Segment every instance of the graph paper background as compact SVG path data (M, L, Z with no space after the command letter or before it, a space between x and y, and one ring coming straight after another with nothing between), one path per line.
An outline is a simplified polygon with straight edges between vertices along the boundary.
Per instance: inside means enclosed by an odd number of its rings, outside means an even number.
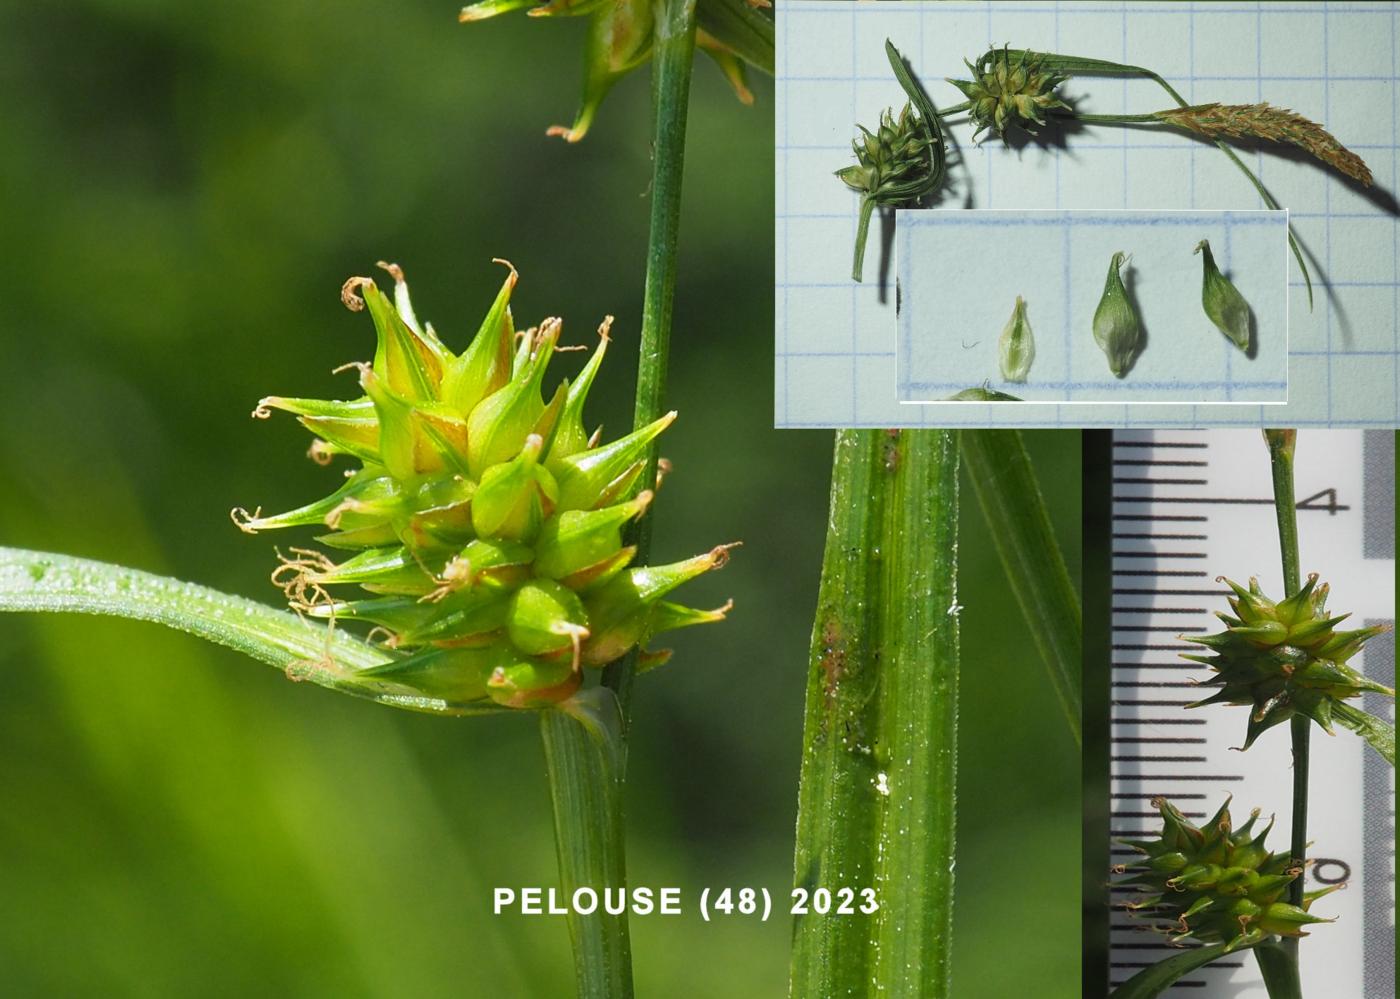
M1397 315L1400 311L1400 231L1392 193L1397 190L1397 25L1400 3L1257 4L1023 3L857 3L779 0L777 61L775 425L786 427L961 425L1078 426L1211 426L1215 425L1376 426L1400 423ZM1243 155L1290 214L1298 237L1312 258L1317 303L1310 314L1299 273L1291 273L1289 404L1281 406L898 404L893 278L883 301L878 280L879 234L873 225L864 285L848 280L858 201L831 174L848 160L854 122L873 122L883 108L905 102L882 51L886 36L901 48L942 106L962 98L940 78L962 73L962 62L1001 42L1148 65L1170 80L1189 102L1272 102L1319 120L1370 164L1377 183L1368 193L1302 160L1259 150ZM1182 135L1104 126L1070 134L1064 146L971 144L971 127L955 126L951 133L961 155L939 207L1016 208L1247 209L1264 207L1244 176L1214 147ZM1166 95L1149 80L1071 79L1066 90L1084 112L1142 111L1167 106ZM948 294L956 295L961 276L949 275Z
M1061 402L1283 402L1286 398L1288 269L1287 212L1098 211L1004 210L899 211L896 224L899 271L898 380L900 402L938 400L989 379L993 388L1022 398ZM1122 274L1141 321L1144 344L1125 379L1114 377L1091 333L1091 319L1102 295L1109 261L1117 250L1131 254ZM1248 358L1213 326L1201 307L1202 257L1192 251L1202 238L1210 241L1214 258L1251 305L1257 334ZM1037 351L1026 384L1000 382L998 338L1017 294L1024 296ZM1006 267L1008 245L1024 251L1026 262ZM961 272L956 295L948 296L945 274Z

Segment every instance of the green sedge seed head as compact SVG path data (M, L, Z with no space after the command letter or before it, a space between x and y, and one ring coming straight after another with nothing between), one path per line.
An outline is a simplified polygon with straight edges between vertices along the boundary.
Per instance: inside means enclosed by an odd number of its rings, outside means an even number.
M1263 732L1299 714L1311 718L1330 733L1333 706L1337 701L1356 698L1369 691L1393 697L1395 692L1362 676L1347 664L1383 626L1341 631L1337 626L1351 615L1332 616L1325 608L1329 588L1312 573L1298 593L1276 604L1263 595L1256 579L1251 579L1247 589L1229 580L1231 615L1219 615L1228 627L1218 634L1182 637L1209 650L1211 655L1185 657L1209 666L1215 674L1202 685L1218 688L1213 695L1190 706L1230 704L1250 707L1244 749L1248 749Z
M1093 333L1095 341L1107 357L1109 368L1116 377L1123 378L1133 364L1141 343L1141 329L1136 312L1128 298L1120 273L1128 258L1122 251L1112 254L1103 293L1093 318Z
M1002 331L999 341L999 352L1001 375L1006 382L1025 383L1035 356L1035 344L1030 325L1026 317L1026 306L1022 297L1018 296L1010 319Z
M1262 845L1272 823L1260 833L1253 828L1260 815L1256 810L1240 828L1233 827L1228 797L1220 809L1199 827L1163 798L1152 802L1162 817L1162 829L1157 839L1123 843L1141 855L1120 870L1124 876L1115 886L1137 890L1140 900L1128 904L1128 911L1137 916L1139 908L1152 910L1141 917L1150 920L1154 929L1167 933L1175 946L1191 938L1205 944L1225 943L1231 951L1273 935L1300 937L1307 924L1330 921L1306 911L1324 891L1306 896L1302 908L1287 903L1289 885L1303 872L1287 854L1273 854Z
M1242 351L1249 351L1249 307L1242 295L1217 267L1207 240L1202 240L1196 247L1194 251L1203 255L1203 279L1202 302L1206 314L1217 328Z
M984 382L983 386L977 386L962 390L948 398L947 401L980 401L985 402L1008 401L1025 401L1019 397L991 389L989 383Z
M546 133L575 143L585 137L605 96L620 79L648 63L655 49L655 20L651 0L478 0L459 11L460 23L477 22L526 7L530 17L586 17L591 20L585 47L585 72L581 104L571 126L551 126ZM769 18L756 8L770 6L765 0L756 3L740 17L724 0L698 0L697 19L704 27L696 33L695 48L712 58L742 104L751 105L755 99L747 84L747 64L760 65L761 51L753 42L759 23Z
M859 126L861 134L851 144L857 163L837 171L836 175L850 188L883 206L903 205L916 202L930 191L936 180L936 167L932 151L934 139L910 104L906 104L896 118L889 109L883 112L875 132Z
M585 666L601 666L668 630L723 619L725 609L703 612L661 600L673 588L723 564L727 547L671 566L633 566L636 548L624 544L623 529L645 513L653 493L648 489L634 495L654 441L675 419L675 412L608 444L583 435L583 407L607 345L608 323L600 327L601 345L572 384L564 383L546 399L543 383L563 327L556 318L517 334L508 305L518 278L513 268L468 347L456 354L414 312L400 268L387 265L397 284L392 301L368 277L347 281L342 297L353 311L368 311L378 336L373 363L351 365L365 395L346 402L272 396L261 401L254 415L267 418L275 408L293 413L320 438L314 456L354 458L361 465L329 496L278 516L235 512L236 523L250 533L277 528L320 527L322 544L345 553L340 561L310 549L293 549L273 575L294 608L310 617L370 624L391 660L363 675L375 690L443 697L455 705L485 704L532 708L559 702L579 689ZM337 596L342 587L359 587L368 597Z
M1070 109L1053 91L1068 77L1045 68L1043 54L1030 51L1013 52L1007 47L999 50L994 48L983 54L975 64L965 62L972 76L971 80L947 80L964 93L970 105L969 116L975 125L974 140L985 130L992 130L1005 141L1007 130L1014 126L1034 135L1038 126L1045 125L1045 115L1054 109Z

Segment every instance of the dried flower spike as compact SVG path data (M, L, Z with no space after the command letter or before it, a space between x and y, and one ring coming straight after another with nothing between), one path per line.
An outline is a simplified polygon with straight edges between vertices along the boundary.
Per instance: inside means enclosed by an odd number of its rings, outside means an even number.
M1070 110L1069 106L1057 97L1054 91L1068 76L1045 68L1043 54L1027 50L1012 53L1008 47L988 50L974 64L964 61L973 77L968 81L952 79L947 80L964 93L969 103L968 114L975 125L974 140L984 130L994 130L1005 142L1007 129L1014 125L1033 135L1037 127L1045 124L1044 114L1057 109Z
M1140 325L1135 311L1127 296L1121 277L1120 270L1129 258L1120 250L1112 255L1102 296L1093 318L1093 334L1096 342L1107 357L1109 368L1116 377L1122 378L1132 366L1140 345L1141 337Z
M1287 903L1288 886L1303 873L1288 854L1272 854L1263 844L1273 825L1273 820L1256 834L1253 828L1260 814L1256 809L1241 828L1233 829L1228 798L1215 815L1199 828L1162 797L1152 801L1162 816L1163 828L1158 840L1119 841L1143 855L1119 870L1129 875L1114 886L1137 889L1142 896L1126 905L1131 914L1152 921L1152 928L1167 934L1174 946L1192 938L1203 943L1225 943L1227 953L1260 942L1270 936L1305 937L1305 925L1333 921L1309 914L1311 903L1341 886L1336 885L1304 894L1302 907Z
M1264 596L1256 579L1250 578L1248 590L1222 577L1234 594L1228 599L1234 616L1217 612L1227 629L1215 635L1180 637L1212 650L1209 656L1183 655L1187 659L1207 665L1216 673L1202 685L1222 688L1212 696L1189 706L1196 707L1212 704L1250 705L1251 709L1243 749L1248 749L1262 732L1299 714L1310 717L1331 734L1334 708L1344 699L1357 698L1366 690L1393 697L1395 691L1369 680L1346 664L1370 638L1386 630L1378 626L1346 631L1336 629L1349 615L1332 616L1324 609L1329 590L1327 584L1317 585L1318 576L1312 573L1298 592L1277 604Z
M319 453L349 455L362 463L331 496L281 515L235 517L246 532L317 524L330 530L318 539L328 547L354 553L338 564L321 553L299 550L273 574L295 609L314 618L371 623L394 659L355 676L382 691L423 694L461 705L492 701L511 708L542 707L568 698L582 683L583 667L604 665L661 631L723 619L727 608L701 612L662 599L671 589L726 562L728 545L671 566L631 567L635 549L623 544L622 528L645 514L652 492L634 493L651 442L674 421L675 412L606 445L586 433L582 409L606 351L610 319L600 329L600 344L573 383L563 382L546 402L539 391L563 325L555 318L517 334L508 305L517 277L513 267L466 351L454 353L415 315L400 269L385 265L396 281L394 303L368 278L351 278L342 294L348 307L370 312L379 340L372 364L354 364L364 396L348 402L272 397L261 400L257 415L276 408L295 414L322 442ZM371 594L363 599L333 599L331 590L354 585Z
M1235 286L1219 271L1207 240L1202 240L1196 247L1194 252L1203 254L1203 275L1202 304L1207 315L1217 328L1242 351L1249 351L1249 306Z
M1018 294L1011 318L1003 329L999 341L1000 370L1004 381L1016 383L1025 383L1035 356L1035 344L1030 325L1026 317L1026 307L1023 298Z
M1153 114L1159 120L1212 138L1227 137L1257 138L1294 145L1368 187L1372 182L1372 173L1363 160L1344 146L1320 125L1290 110L1263 103L1244 105L1226 105L1212 103L1164 110Z

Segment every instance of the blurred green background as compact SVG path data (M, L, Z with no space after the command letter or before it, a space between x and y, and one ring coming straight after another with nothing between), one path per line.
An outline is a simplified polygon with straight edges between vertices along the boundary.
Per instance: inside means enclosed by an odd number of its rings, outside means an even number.
M460 346L501 282L496 255L521 268L516 317L564 316L568 341L591 344L601 315L615 312L614 346L590 409L612 432L629 422L648 207L647 75L633 75L611 95L590 138L573 148L543 135L574 112L584 24L511 18L459 28L452 3L191 3L169 0L3 4L0 41L0 205L9 288L0 333L0 544L66 552L138 566L275 602L273 545L308 539L241 535L227 519L233 505L280 510L324 494L336 475L302 458L308 438L289 417L256 423L247 414L264 393L335 397L354 387L329 369L372 352L371 324L338 304L340 282L385 257L406 267L419 313ZM491 917L490 887L553 884L554 856L541 749L530 717L434 720L335 696L188 637L118 620L5 617L0 629L0 990L13 995L567 996L572 988L567 936L559 920ZM663 442L676 470L657 504L655 555L669 561L738 538L747 544L724 572L691 584L688 603L737 602L730 624L679 633L673 665L640 684L631 760L629 862L634 883L681 886L692 899L706 885L789 886L805 662L823 540L831 435L772 431L772 83L756 80L757 107L737 105L712 65L699 65L694 90L670 399L683 415ZM958 996L1073 996L1078 982L1078 761L968 491L963 553L964 698L955 961ZM633 922L640 994L771 998L785 993L789 921L709 923L693 915ZM1034 434L1032 444L1069 557L1078 563L1078 434Z

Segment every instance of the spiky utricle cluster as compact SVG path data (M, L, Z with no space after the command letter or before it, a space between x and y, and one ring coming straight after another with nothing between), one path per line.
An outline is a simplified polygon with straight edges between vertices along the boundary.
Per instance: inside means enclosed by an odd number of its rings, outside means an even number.
M968 114L975 125L974 138L989 128L1005 139L1008 126L1017 125L1033 135L1037 127L1045 124L1044 114L1055 109L1069 110L1069 106L1058 98L1054 91L1067 77L1044 67L1042 54L1026 50L1014 51L1004 48L989 50L974 63L965 62L972 75L972 80L947 79L961 90L970 103Z
M1259 942L1269 936L1304 936L1304 925L1332 921L1309 914L1311 903L1338 886L1304 894L1302 907L1285 902L1290 884L1303 872L1286 854L1273 854L1263 845L1274 820L1256 833L1257 809L1242 827L1233 829L1228 799L1208 822L1198 828L1164 798L1152 801L1162 816L1163 830L1157 840L1121 841L1143 856L1117 870L1128 875L1115 885L1137 889L1142 895L1126 906L1135 916L1152 921L1152 927L1168 934L1176 944L1190 937L1204 943L1226 943L1228 951Z
M635 547L623 545L622 528L645 512L652 492L636 492L651 443L674 419L675 412L606 445L584 431L582 408L606 352L608 321L600 328L601 342L573 383L563 382L546 403L540 388L562 328L557 318L516 333L508 302L517 277L513 268L470 345L458 355L447 348L429 325L419 325L399 268L384 264L397 281L394 303L367 277L347 281L342 297L351 310L369 309L379 340L373 364L354 364L364 396L349 402L268 396L254 413L293 412L317 437L310 454L323 463L343 454L362 463L331 496L275 517L235 511L240 526L249 532L302 525L329 527L318 540L329 548L356 553L338 563L318 552L297 548L274 575L296 609L313 617L370 622L393 659L357 677L464 705L492 700L509 707L538 707L568 698L582 683L582 667L604 665L662 631L722 619L727 608L703 612L662 600L667 591L725 562L727 546L670 566L634 567ZM361 599L334 599L330 590L356 584L372 595Z
M655 46L656 32L653 0L478 0L461 9L458 19L464 23L482 20L525 7L531 17L580 16L590 20L586 46L584 84L581 104L572 126L551 126L547 133L576 143L586 135L604 98L616 82L651 59ZM762 65L772 73L772 21L757 10L770 5L769 0L697 0L695 47L710 57L720 69L743 104L752 104L754 99L746 80L746 65Z
M1372 691L1394 696L1394 691L1367 679L1346 664L1370 638L1386 629L1378 626L1345 631L1336 628L1351 615L1331 616L1325 609L1329 588L1312 573L1296 594L1276 603L1264 596L1255 577L1250 579L1248 590L1222 577L1234 594L1228 599L1234 616L1217 612L1227 629L1215 635L1180 637L1212 650L1209 656L1187 655L1183 657L1210 666L1216 673L1203 684L1221 688L1213 696L1192 705L1224 704L1251 705L1244 749L1249 747L1262 732L1298 714L1309 716L1331 734L1334 703Z
M862 134L851 143L857 163L836 171L837 176L849 187L883 206L903 204L920 198L929 190L936 172L932 151L934 140L911 106L906 104L896 119L889 109L884 110L875 133L858 124Z

